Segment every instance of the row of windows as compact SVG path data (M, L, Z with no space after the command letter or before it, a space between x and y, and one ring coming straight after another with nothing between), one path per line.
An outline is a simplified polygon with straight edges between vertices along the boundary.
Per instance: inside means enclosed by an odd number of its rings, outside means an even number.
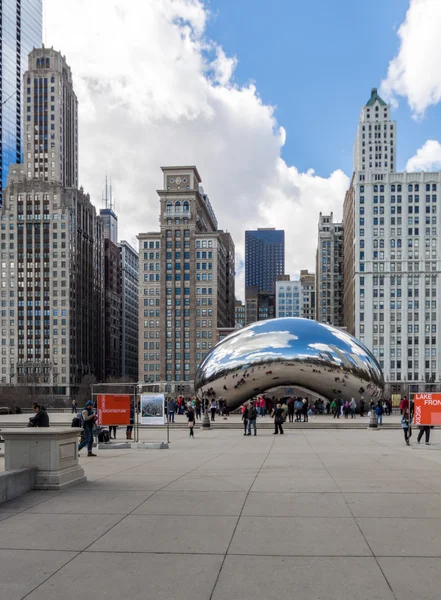
M426 183L425 188L426 192L429 191L437 191L437 183ZM420 190L420 186L417 182L416 184L408 184L408 191L410 192L414 191L416 192ZM375 184L373 188L374 193L383 192L385 191L385 187L382 183L381 185ZM402 184L391 184L391 192L402 192ZM360 193L365 193L365 186L360 184Z

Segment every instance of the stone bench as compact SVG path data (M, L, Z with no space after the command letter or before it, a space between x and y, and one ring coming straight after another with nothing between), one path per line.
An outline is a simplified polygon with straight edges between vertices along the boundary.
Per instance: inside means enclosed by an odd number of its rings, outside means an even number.
M1 435L5 442L5 471L15 471L28 468L37 468L34 489L47 490L60 490L86 481L83 468L78 464L78 439L82 431L81 428L47 427L49 428L14 428L1 430Z

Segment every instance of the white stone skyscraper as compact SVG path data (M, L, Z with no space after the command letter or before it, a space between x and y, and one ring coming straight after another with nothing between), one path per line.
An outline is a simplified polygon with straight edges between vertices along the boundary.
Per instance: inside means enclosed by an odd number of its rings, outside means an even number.
M411 393L441 379L441 354L436 347L441 326L441 313L437 303L440 295L441 243L439 227L441 173L437 172L400 173L395 171L396 149L396 124L390 120L390 109L373 89L368 103L363 107L356 139L354 172L350 188L346 194L344 206L344 325L371 349L383 369L387 385L386 394Z
M390 108L377 93L377 88L371 89L371 96L367 104L362 107L354 148L354 170L357 171L394 172L396 167L396 122L390 120Z

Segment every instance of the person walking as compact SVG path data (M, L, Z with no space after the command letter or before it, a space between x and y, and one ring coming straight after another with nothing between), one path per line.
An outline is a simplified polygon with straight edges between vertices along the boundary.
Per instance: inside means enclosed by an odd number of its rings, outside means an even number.
M93 409L93 403L90 399L86 404L86 405L82 412L82 416L84 431L84 440L79 444L78 449L79 453L87 444L88 452L87 456L92 457L97 456L92 452L93 444L93 430L97 416Z
M134 407L134 402L131 402L130 409L130 423L126 428L126 440L132 440L132 435L134 424L134 412L135 414Z
M377 423L378 425L382 425L383 423L383 419L384 409L381 400L379 400L375 409L375 412L377 416Z
M169 398L167 404L168 419L169 423L174 423L175 421L176 404L173 398Z
M195 412L191 403L188 403L187 408L186 416L187 416L189 431L189 436L190 438L194 438L195 415Z
M71 414L76 414L77 412L77 403L75 399L73 399L72 402L72 407Z
M272 434L278 434L278 433L282 434L284 433L282 425L283 423L283 411L281 407L281 404L279 402L273 412L275 428L275 430Z
M430 436L431 426L420 425L419 428L419 433L417 439L417 443L420 444L423 436L425 433L425 443L426 445L430 445Z
M201 401L198 397L197 399L196 397L195 408L196 419L201 419Z
M335 401L335 405L334 420L335 418L339 419L340 418L341 402L340 398L337 398Z
M255 406L253 401L252 400L249 404L248 413L248 431L247 435L250 436L251 434L251 427L253 427L254 431L254 436L256 436L257 432L256 424L257 416L257 410Z
M355 413L356 413L356 409L357 407L356 402L354 398L351 398L351 401L349 405L351 417L351 419L356 418Z
M248 415L249 409L247 405L243 405L242 410L242 418L244 426L244 436L247 435L248 417Z
M211 412L211 421L214 422L217 409L217 404L215 399L214 398L211 402L210 408Z
M302 409L303 415L303 422L308 422L309 418L308 419L309 403L307 398L304 398L303 401L303 405Z
M291 396L288 401L288 414L289 422L291 422L292 423L294 419L294 411L295 413L294 404L294 400Z
M411 434L411 431L409 419L409 414L408 409L405 409L401 418L401 425L403 429L404 436L406 445L410 445L409 439ZM419 440L418 438L418 443L420 443Z

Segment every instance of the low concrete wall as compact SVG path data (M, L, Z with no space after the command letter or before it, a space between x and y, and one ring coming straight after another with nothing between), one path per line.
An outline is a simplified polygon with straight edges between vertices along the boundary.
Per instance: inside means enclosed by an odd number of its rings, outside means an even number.
M6 502L24 494L34 489L36 481L37 467L32 467L30 468L26 468L15 470L0 472L0 503Z

